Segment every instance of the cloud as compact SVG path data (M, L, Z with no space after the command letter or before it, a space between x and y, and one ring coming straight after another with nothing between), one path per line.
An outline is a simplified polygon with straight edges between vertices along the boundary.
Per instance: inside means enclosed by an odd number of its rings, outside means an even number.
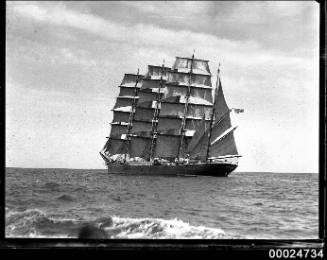
M242 41L229 40L205 33L198 33L186 30L181 30L177 31L161 28L154 25L138 23L130 27L122 25L111 20L106 19L90 14L82 13L68 9L62 4L55 5L51 8L44 6L40 6L35 3L26 2L28 3L11 4L10 9L14 14L40 22L51 25L68 27L80 30L109 40L137 46L143 49L148 47L170 49L175 52L182 49L188 53L192 53L193 49L198 50L200 55L207 54L214 57L223 56L227 52L229 60L245 66L250 62L251 64L278 63L282 66L292 66L306 63L306 61L299 57L293 57L286 54L268 52L257 42L252 40ZM189 5L194 5L193 2L182 3L178 2L168 6L175 10L174 6L178 5L185 8L186 12L198 12L198 9L194 10ZM127 3L133 6L144 6L143 3ZM205 4L199 6L199 11L209 5ZM154 9L149 5L145 5L149 12ZM159 2L159 5L167 5ZM259 14L261 12L254 12Z
M193 19L197 16L205 14L209 12L212 2L204 1L173 1L169 2L165 1L158 1L154 2L148 1L136 1L134 2L130 1L126 1L121 3L127 7L136 9L141 12L149 14L154 17L157 16L163 17L171 19L187 19L187 21Z
M240 1L235 7L229 16L222 17L223 20L226 19L230 21L237 21L242 24L251 25L271 23L269 22L274 19L274 23L280 23L282 19L288 19L293 18L300 16L305 9L313 5L312 3L308 3L297 1L250 1L252 2L244 1Z
M9 5L9 12L11 11L15 14L24 17L31 18L37 21L59 26L69 26L75 28L80 29L96 34L103 34L108 37L111 35L112 38L115 38L120 29L118 24L105 22L105 20L88 14L84 14L69 10L67 10L63 4L54 5L52 8L48 8L37 5L37 3L33 2L21 2L17 4L13 3Z
M104 19L91 14L86 14L66 9L64 5L58 5L48 8L39 6L35 3L26 2L28 3L10 4L9 9L16 15L33 19L36 21L58 26L66 26L78 29L112 40L127 42L131 44L162 46L186 46L190 43L195 46L203 44L218 48L222 46L233 48L237 48L240 44L244 46L253 46L254 42L250 41L242 43L240 42L234 42L224 39L219 39L212 35L200 33L193 33L187 30L175 31L164 29L156 26L145 24L137 24L131 27L124 26L109 20Z
M47 66L54 65L58 66L61 65L68 65L66 64L75 65L88 67L95 66L107 66L109 62L102 60L96 60L91 56L89 52L79 49L72 49L68 47L63 47L54 45L50 45L52 46L41 44L36 41L27 39L21 37L17 37L7 40L7 50L6 59L9 60L11 59L29 62L34 62L47 64Z

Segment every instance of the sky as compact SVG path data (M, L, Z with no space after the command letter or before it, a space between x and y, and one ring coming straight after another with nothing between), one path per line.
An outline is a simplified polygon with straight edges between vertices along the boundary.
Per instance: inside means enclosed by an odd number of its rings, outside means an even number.
M215 85L217 67L221 62L221 79L226 101L230 107L243 108L245 112L238 116L238 128L235 133L238 150L242 156L237 171L304 172L318 172L319 78L319 4L314 1L222 1L198 1L98 2L54 2L7 2L6 13L6 163L7 167L84 168L106 168L99 154L109 133L112 114L110 110L114 105L124 73L136 73L139 67L141 73L145 73L148 64L161 65L164 59L167 66L172 66L176 56L191 56L195 49L195 57L210 60L209 65L213 75L212 80Z

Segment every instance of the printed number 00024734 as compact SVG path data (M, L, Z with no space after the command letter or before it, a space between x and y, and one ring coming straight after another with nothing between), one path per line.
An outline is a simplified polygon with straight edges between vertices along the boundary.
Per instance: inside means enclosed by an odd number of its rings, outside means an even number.
M268 254L270 259L279 259L283 258L283 259L287 258L292 259L318 259L323 259L323 249L300 249L296 249L292 248L294 249L270 249Z

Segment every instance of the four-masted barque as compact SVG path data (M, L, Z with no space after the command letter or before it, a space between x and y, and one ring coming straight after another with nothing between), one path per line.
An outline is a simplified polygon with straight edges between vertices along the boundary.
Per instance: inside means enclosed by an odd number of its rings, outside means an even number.
M195 54L190 58L177 57L172 67L148 65L148 72L144 75L126 73L120 86L120 91L113 109L113 117L110 135L104 147L100 153L108 168L109 173L161 175L192 175L225 176L236 169L240 155L238 154L233 133L236 127L231 124L230 112L235 111L240 113L241 109L230 109L226 103L223 92L220 77L220 68L218 68L216 86L213 90L211 79L211 74L207 60L193 58Z

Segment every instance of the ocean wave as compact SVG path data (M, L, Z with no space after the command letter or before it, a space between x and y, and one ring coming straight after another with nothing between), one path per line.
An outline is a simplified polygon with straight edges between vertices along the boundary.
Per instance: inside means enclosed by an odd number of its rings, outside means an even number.
M130 218L115 216L102 217L91 220L80 220L63 217L54 217L39 209L32 209L23 211L10 211L6 212L6 237L36 237L43 238L47 237L68 238L74 238L78 237L82 228L86 226L91 227L91 231L94 230L93 234L97 234L96 230L105 232L105 237L109 239L187 239L211 239L224 238L225 234L223 230L218 228L211 228L203 226L194 226L177 218L168 220L157 218ZM88 238L104 238L95 236Z
M104 228L109 232L119 229L119 233L110 235L113 238L123 238L146 239L195 239L200 238L209 239L222 238L225 236L225 232L221 229L217 228L212 228L201 226L193 226L188 223L176 218L168 220L156 218L124 218L116 216L112 217L114 223L113 227Z
M66 202L71 202L75 200L74 197L66 194L64 194L60 196L55 199Z
M72 192L76 192L85 191L85 187L78 187L73 190L72 191Z
M49 216L43 211L38 209L28 209L30 210L18 211L10 210L6 211L6 237L72 237L72 234L76 233L76 229L79 228L77 220L68 218L57 218Z
M48 190L51 191L56 191L60 190L61 185L55 182L48 182L44 184L43 187L43 188Z

